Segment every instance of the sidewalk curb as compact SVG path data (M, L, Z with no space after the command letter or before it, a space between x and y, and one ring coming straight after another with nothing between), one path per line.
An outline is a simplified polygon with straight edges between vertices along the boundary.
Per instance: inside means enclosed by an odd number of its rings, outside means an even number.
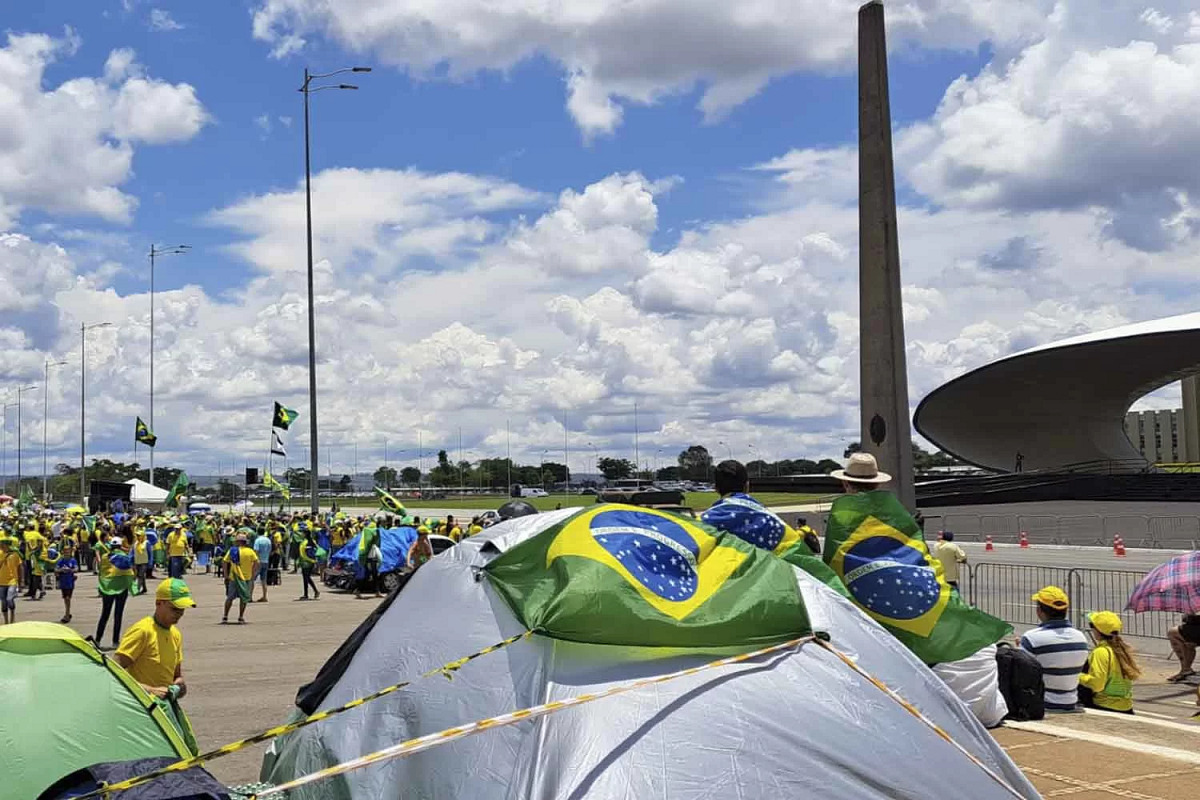
M1094 733L1042 722L1023 722L1005 721L1004 727L1091 743L1196 765L1200 765L1200 753L1156 745L1142 743L1107 734ZM1200 724L1194 731L1200 735Z

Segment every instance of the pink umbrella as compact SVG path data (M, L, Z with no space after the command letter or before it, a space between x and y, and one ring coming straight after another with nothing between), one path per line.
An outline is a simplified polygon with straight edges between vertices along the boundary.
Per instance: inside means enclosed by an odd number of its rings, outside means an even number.
M6 494L0 494L0 504L5 504L13 502L15 498Z
M1176 557L1153 569L1133 590L1126 607L1136 613L1153 611L1176 612L1187 614L1200 612L1200 551L1194 551Z

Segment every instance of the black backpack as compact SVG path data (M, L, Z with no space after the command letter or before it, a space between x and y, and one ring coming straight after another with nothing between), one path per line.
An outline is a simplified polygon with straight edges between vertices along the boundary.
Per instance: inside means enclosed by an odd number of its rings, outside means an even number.
M1033 655L1022 649L1013 647L1005 643L999 643L997 651L998 685L1008 708L1008 713L1005 718L1018 721L1041 720L1045 716L1044 701L1044 684L1041 665Z

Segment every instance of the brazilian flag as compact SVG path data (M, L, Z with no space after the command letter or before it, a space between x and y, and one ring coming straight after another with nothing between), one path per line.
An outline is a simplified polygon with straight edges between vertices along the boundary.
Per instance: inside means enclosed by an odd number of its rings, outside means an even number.
M291 495L290 488L283 485L271 475L269 471L265 471L263 482L265 486L274 490L279 491L282 497L287 500L291 500Z
M137 416L135 427L135 441L152 448L156 446L157 437L141 418Z
M298 418L299 414L296 410L287 408L276 401L274 407L272 426L286 431L292 423Z
M1013 632L1010 625L967 604L945 581L940 561L930 555L919 526L897 498L887 491L877 490L841 496L831 506L824 544L823 560L841 577L855 603L928 664L960 660Z
M180 472L170 490L167 497L164 502L164 507L169 508L174 508L180 495L187 491L190 481L188 475L184 472Z
M604 503L547 523L544 529L512 547L484 568L494 588L526 626L564 640L613 645L680 647L744 647L781 641L808 633L811 629L793 566L739 538L689 518L654 509Z
M749 494L735 493L723 497L701 515L702 521L721 531L725 531L773 554L802 569L845 597L851 596L840 579L805 542L799 532Z
M373 489L379 497L382 509L402 517L407 516L408 512L399 500L382 488L377 486Z

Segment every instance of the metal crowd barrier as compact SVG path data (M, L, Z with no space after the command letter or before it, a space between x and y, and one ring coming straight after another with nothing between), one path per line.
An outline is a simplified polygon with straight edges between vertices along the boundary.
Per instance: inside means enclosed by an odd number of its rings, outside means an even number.
M1070 515L1064 516L1036 515L961 514L955 513L942 516L932 515L926 517L926 535L935 534L937 530L952 531L960 541L983 541L990 535L996 543L1017 543L1023 531L1031 544L1102 546L1111 546L1116 535L1120 535L1127 547L1179 549L1196 549L1200 544L1200 516L1100 515Z
M1138 571L1071 568L989 562L967 565L961 574L960 591L971 604L1014 625L1035 626L1040 623L1036 616L1036 605L1031 598L1039 589L1047 585L1055 585L1064 589L1071 598L1071 621L1077 628L1086 629L1088 613L1107 609L1118 614L1123 620L1122 635L1152 639L1166 639L1166 631L1180 622L1181 614L1160 612L1135 613L1124 610L1131 592L1147 573Z

